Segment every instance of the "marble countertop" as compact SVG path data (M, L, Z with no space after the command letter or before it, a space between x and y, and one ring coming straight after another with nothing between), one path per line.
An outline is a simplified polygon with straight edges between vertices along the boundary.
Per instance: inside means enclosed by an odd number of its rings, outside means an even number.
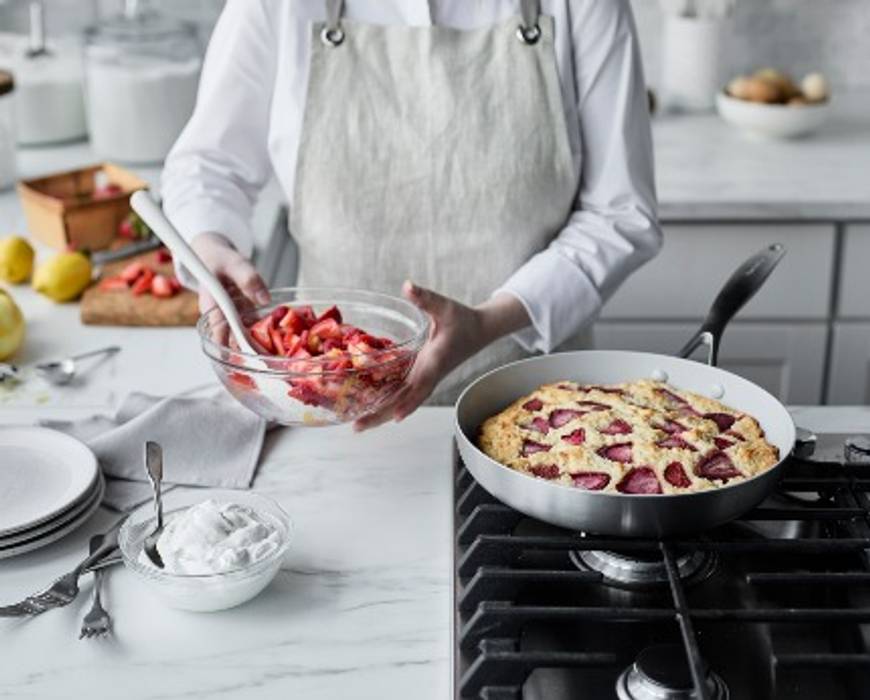
M870 91L834 96L832 118L815 134L796 140L766 140L751 136L724 122L716 114L692 115L661 115L654 120L657 180L661 218L666 222L702 220L870 220Z

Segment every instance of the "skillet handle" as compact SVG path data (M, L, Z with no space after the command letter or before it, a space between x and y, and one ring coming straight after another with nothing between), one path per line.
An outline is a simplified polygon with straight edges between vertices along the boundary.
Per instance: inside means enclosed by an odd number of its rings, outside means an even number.
M712 366L717 365L720 340L726 326L736 314L756 293L760 289L781 260L786 251L782 244L777 243L771 245L748 259L733 273L718 294L700 328L679 353L680 357L688 358L701 345L707 347L707 363Z

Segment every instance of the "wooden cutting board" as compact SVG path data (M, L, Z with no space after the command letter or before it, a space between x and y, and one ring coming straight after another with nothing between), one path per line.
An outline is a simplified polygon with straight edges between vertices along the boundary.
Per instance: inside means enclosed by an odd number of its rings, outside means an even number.
M94 284L83 293L80 306L80 315L82 323L92 325L143 326L194 326L199 316L197 295L184 289L171 298L158 298L148 294L134 296L130 290L110 291L99 290L98 284ZM104 265L101 279L119 274L122 269L132 262L140 261L150 266L157 272L167 275L174 275L173 263L157 263L155 250L137 256Z

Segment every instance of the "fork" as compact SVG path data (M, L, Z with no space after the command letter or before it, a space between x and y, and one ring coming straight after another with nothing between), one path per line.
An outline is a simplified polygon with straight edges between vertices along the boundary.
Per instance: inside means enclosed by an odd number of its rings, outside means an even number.
M20 602L0 609L0 617L6 617L30 615L37 615L52 609L70 604L78 594L79 590L78 580L82 573L117 546L117 533L114 528L110 533L105 536L105 541L99 549L91 554L70 572L57 579L44 591L30 595Z
M80 635L79 639L101 637L109 634L111 626L111 619L101 602L101 589L104 572L102 569L96 569L93 573L94 581L93 585L94 589L92 607L83 619ZM89 542L89 551L92 555L99 550L105 538L99 534L92 537Z

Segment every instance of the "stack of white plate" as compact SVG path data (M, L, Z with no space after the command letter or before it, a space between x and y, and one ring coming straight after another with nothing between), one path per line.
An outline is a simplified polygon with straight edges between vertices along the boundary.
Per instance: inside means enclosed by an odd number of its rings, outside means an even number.
M0 559L28 552L58 540L82 525L100 505L105 491L105 484L93 452L78 440L57 431L39 427L0 427Z

